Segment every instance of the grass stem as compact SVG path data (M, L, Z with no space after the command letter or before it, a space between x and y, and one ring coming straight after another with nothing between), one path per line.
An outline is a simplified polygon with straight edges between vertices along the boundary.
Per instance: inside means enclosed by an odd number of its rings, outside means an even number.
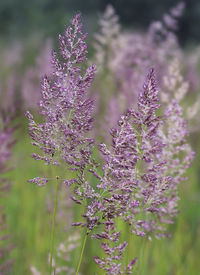
M132 246L131 243L132 245L131 240L132 233L131 232L131 228L129 228L128 233L128 251L126 261L126 275L128 274L128 266L130 258L130 254L132 254L131 251Z
M58 181L59 183L57 176L56 179L56 194L54 206L53 217L52 225L51 238L51 243L50 258L50 268L49 275L52 275L52 265L53 259L54 243L55 227L56 210L57 206L58 190Z
M144 260L145 246L147 241L148 240L144 237L142 241L142 245L140 249L140 255L139 270L139 275L142 275L143 274L144 264L145 261Z
M86 231L86 234L84 238L83 244L80 257L78 265L76 272L76 275L78 275L82 261L83 256L86 244L88 234Z

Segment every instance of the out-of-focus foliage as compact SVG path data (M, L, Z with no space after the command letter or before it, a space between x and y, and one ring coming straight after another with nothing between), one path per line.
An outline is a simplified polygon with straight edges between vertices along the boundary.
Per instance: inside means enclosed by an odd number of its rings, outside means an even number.
M98 11L103 11L108 4L112 4L120 18L122 23L128 26L132 26L142 28L146 28L153 19L156 20L160 18L160 15L167 11L172 6L173 6L180 1L174 0L122 0L84 0L37 0L33 1L29 0L0 0L0 34L5 36L12 37L16 35L21 36L26 35L33 31L42 30L49 36L58 32L69 18L69 15L78 12L82 12L87 20L94 17ZM186 11L181 21L181 25L179 33L179 37L182 43L194 42L198 42L200 39L199 25L200 21L200 1L198 0L185 1L186 7Z

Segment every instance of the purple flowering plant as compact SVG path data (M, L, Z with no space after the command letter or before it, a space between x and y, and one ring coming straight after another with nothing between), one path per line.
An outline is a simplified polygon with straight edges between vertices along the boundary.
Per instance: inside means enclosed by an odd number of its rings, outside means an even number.
M43 78L41 86L41 99L39 103L40 113L44 121L37 123L30 112L25 112L29 122L29 130L33 145L38 147L42 153L31 155L37 160L42 160L48 165L61 165L66 173L66 177L64 179L57 175L52 179L56 181L56 196L53 214L50 261L50 273L52 275L56 208L58 196L58 190L61 183L65 183L71 190L71 198L74 202L82 207L83 214L81 220L71 225L85 227L86 231L79 262L76 271L77 275L79 272L88 235L100 241L104 256L95 256L93 260L108 274L132 274L132 269L137 260L130 250L129 236L126 240L122 240L118 222L124 222L129 228L129 235L134 234L141 237L147 236L150 240L152 236L159 237L168 236L166 224L172 223L177 213L177 202L179 198L177 192L178 184L185 179L183 175L191 163L194 154L186 141L187 131L187 126L182 114L182 110L176 99L169 102L163 115L159 116L160 110L159 96L154 69L150 70L147 76L142 89L138 96L138 102L136 108L130 107L119 119L116 127L110 130L112 145L103 143L99 144L98 149L102 157L100 161L93 152L96 148L95 140L91 138L91 132L93 125L93 102L88 97L87 92L94 78L96 69L93 64L85 70L81 64L86 61L87 47L80 20L80 14L73 18L71 26L66 27L64 35L59 35L60 55L59 59L53 50L52 55L52 74ZM37 177L28 181L42 187L51 179L47 177ZM122 262L126 255L126 265ZM124 252L128 246L128 252Z
M77 172L77 178L69 180L65 179L64 182L68 185L74 183L81 184L83 180L85 167L88 164L91 153L90 149L93 144L94 140L87 135L92 127L93 118L91 117L93 106L92 101L86 98L86 89L90 86L95 74L95 66L93 65L86 69L84 73L81 73L81 68L80 64L86 60L87 46L84 40L87 35L82 33L82 26L80 22L80 15L76 15L72 21L72 26L66 27L64 36L59 35L60 53L60 61L53 50L52 55L52 62L53 68L52 73L49 77L45 76L42 81L41 88L41 99L39 103L40 112L44 119L44 123L36 123L33 118L31 112L26 112L26 115L29 120L29 129L30 135L33 140L32 144L38 147L42 152L41 156L35 153L31 156L38 160L44 160L46 164L58 165L64 163L66 168ZM46 184L49 179L37 177L29 181L40 186ZM56 196L52 232L54 232L55 218L55 213L57 201L58 185L59 178L57 175L55 179L57 183L56 190ZM53 235L52 240L50 267L50 275L52 270Z
M159 84L160 92L159 97L162 103L165 102L167 97L171 97L171 92L178 95L182 94L182 99L187 95L182 89L187 87L182 87L179 91L177 86L171 87L175 81L180 81L182 86L185 82L183 79L181 81L177 71L173 70L173 79L170 72L172 71L171 64L177 62L182 64L185 55L179 45L176 33L179 24L178 20L183 15L184 5L181 1L158 21L151 23L146 32L137 32L130 30L123 31L120 27L119 19L113 7L108 5L105 11L101 16L99 22L100 31L94 36L95 44L95 48L94 63L97 64L98 72L95 82L94 88L92 92L95 94L95 90L99 91L103 94L98 100L99 114L97 123L95 121L97 135L102 137L105 141L110 141L110 137L106 129L115 126L121 114L125 112L128 108L136 107L138 94L143 84L144 72L148 72L149 68L154 67ZM189 64L184 64L186 71L190 68ZM166 78L170 81L165 86ZM194 70L189 72L194 76Z

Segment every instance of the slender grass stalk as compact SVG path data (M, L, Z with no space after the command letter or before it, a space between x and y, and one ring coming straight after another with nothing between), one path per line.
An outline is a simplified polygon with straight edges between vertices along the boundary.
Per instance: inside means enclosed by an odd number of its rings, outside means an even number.
M130 258L131 248L132 248L131 244L132 244L131 240L132 232L131 234L131 229L129 226L128 230L129 228L128 233L128 249L126 261L126 275L128 274L128 266Z
M55 227L56 210L57 206L58 190L58 186L59 180L58 182L58 177L56 177L56 194L54 206L53 217L52 226L51 239L51 243L50 258L50 268L49 275L52 275L52 265L53 257L54 243Z
M139 271L138 275L142 275L143 274L143 270L144 258L145 247L147 240L144 236L144 239L141 241L143 241L142 245L140 249L140 258L139 267Z
M86 234L84 238L83 244L80 257L78 265L76 272L76 275L78 275L78 271L79 272L82 261L83 256L86 244L88 233L87 231Z

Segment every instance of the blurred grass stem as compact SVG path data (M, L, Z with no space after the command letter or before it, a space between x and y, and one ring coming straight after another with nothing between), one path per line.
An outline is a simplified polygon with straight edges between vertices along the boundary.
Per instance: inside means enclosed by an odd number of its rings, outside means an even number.
M51 239L51 243L50 258L50 270L49 274L52 275L52 265L53 257L54 243L55 227L56 210L57 206L58 190L58 177L56 177L56 194L54 206L53 217L52 226Z
M147 240L144 236L144 239L142 241L142 245L140 249L140 258L139 267L139 271L138 275L142 275L143 274L144 262L144 256L145 248Z
M126 275L128 274L128 264L130 259L131 249L132 248L131 243L132 240L131 239L132 235L131 230L131 226L130 229L128 231L128 251L126 261ZM131 256L132 258L132 255Z

